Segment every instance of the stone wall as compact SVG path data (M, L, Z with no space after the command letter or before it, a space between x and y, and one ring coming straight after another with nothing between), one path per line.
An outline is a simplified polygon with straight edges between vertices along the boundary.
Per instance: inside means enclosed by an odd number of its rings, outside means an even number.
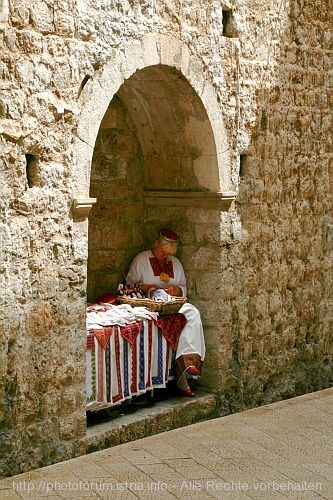
M208 344L203 384L220 394L223 414L326 387L332 382L332 182L332 14L327 1L228 1L142 1L56 2L11 0L0 2L2 92L0 96L1 158L0 236L1 250L0 423L1 475L10 475L84 453L85 309L88 279L90 299L118 281L133 254L148 243L160 222L169 223L182 234L181 257L189 279L189 297L201 310ZM179 175L180 198L153 197L148 191L163 189L149 142L151 135L137 121L133 102L125 91L113 100L120 87L138 70L155 64L173 68L188 81L188 86L177 85L168 77L162 91L169 100L176 91L178 128L154 119L155 128L169 130L155 145L158 159L163 158L167 189L171 176ZM73 198L79 195L99 198L91 213L88 244L88 221L75 219L72 208ZM229 209L210 194L238 190L239 194ZM114 157L102 158L101 138L107 137ZM114 217L109 223L102 211L111 204ZM98 86L104 104L89 98ZM168 168L168 161L186 157L191 159ZM205 110L201 121L195 94Z
M270 26L276 37L264 41L265 19L261 18L261 25L249 23L252 33L259 30L258 40L261 44L257 46L249 44L242 54L240 67L242 84L240 92L241 101L248 98L247 82L252 81L250 92L257 95L255 118L247 106L243 105L245 121L251 122L251 140L243 158L240 180L240 193L237 203L237 210L241 218L244 238L230 254L230 266L235 273L236 289L232 304L228 311L230 320L231 366L234 380L224 395L227 409L238 409L251 405L312 391L331 383L332 361L332 247L332 134L332 55L333 41L328 19L332 17L327 2L281 2L281 25L275 19ZM243 58L251 53L255 58L260 54L266 54L262 65L243 64Z
M133 257L143 246L144 211L142 197L142 180L143 174L142 155L138 141L135 134L135 127L126 109L118 97L113 98L103 119L95 145L91 176L90 195L97 198L97 202L92 211L89 222L88 295L88 302L94 302L99 295L106 292L116 292L119 283L123 283L130 262Z

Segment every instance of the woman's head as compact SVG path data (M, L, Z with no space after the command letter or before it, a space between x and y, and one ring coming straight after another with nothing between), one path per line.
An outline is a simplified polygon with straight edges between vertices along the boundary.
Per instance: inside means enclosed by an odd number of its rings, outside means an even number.
M177 245L179 240L179 236L173 231L166 228L162 228L159 232L158 236L153 245L153 251L154 255L158 260L162 260L166 259L169 255L175 255L177 251Z

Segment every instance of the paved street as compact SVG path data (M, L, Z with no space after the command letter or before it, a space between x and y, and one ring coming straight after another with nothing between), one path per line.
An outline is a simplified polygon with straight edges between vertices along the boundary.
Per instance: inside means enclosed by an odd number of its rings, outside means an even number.
M333 388L321 391L236 414L191 425L121 445L0 481L0 499L43 498L103 498L132 499L149 497L159 499L215 498L220 499L274 498L303 499L333 499L332 431L333 425Z

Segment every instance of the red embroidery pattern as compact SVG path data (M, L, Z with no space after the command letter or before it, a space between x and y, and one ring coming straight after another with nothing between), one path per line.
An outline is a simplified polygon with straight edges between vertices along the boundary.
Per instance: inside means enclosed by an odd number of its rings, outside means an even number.
M118 387L118 394L112 397L113 404L120 400L122 399L122 384L121 379L120 358L120 350L119 333L119 329L116 329L114 335L115 344L116 364L116 368Z
M152 388L151 383L151 368L152 348L152 321L149 321L148 324L148 371L146 384L146 388L148 389Z
M94 337L94 335L90 332L88 332L87 335L87 341L86 346L88 350L93 349L95 348Z
M98 388L97 401L102 402L104 401L103 394L103 390L104 370L104 361L103 363L104 357L104 350L100 343L99 342L97 347L98 353Z
M113 327L105 327L99 330L93 330L91 331L97 339L103 349L105 349L111 336L113 331Z
M175 352L178 344L178 340L182 330L187 322L186 317L181 313L175 313L163 316L162 316L157 319L152 318L152 320L160 329L164 337L172 347Z
M120 327L120 333L122 337L130 343L132 347L133 347L138 335L140 334L142 322L137 322L132 324Z
M167 274L170 278L174 278L173 265L172 260L167 261L164 266L163 271L158 261L155 257L150 257L152 258L149 258L151 266L153 270L154 274L154 276L160 276L161 272L163 272Z

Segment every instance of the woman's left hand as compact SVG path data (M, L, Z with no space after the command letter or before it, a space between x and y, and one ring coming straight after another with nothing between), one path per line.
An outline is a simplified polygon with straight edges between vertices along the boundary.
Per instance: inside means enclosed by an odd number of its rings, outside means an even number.
M168 294L172 296L181 297L183 295L182 290L179 286L173 285L175 286L170 286L166 288L165 289L165 290Z

